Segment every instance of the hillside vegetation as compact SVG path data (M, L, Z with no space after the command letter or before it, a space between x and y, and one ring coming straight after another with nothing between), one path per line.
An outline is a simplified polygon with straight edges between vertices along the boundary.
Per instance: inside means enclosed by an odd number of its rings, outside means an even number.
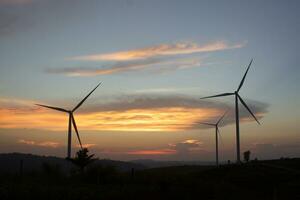
M254 161L240 165L224 165L217 168L213 166L178 166L154 168L148 169L144 166L139 165L132 163L113 161L109 164L104 164L99 161L90 166L82 173L69 163L62 159L55 158L41 162L38 168L33 168L29 170L5 171L2 166L0 173L0 200L13 199L121 199L214 199L256 199L268 199L272 200L279 199L300 199L300 159L284 159L265 161ZM119 167L118 168L117 163L127 167L127 171ZM0 159L2 165L5 161L1 154ZM17 163L16 169L21 166L19 159ZM32 162L40 157L32 158L31 156ZM62 167L61 162L68 167Z

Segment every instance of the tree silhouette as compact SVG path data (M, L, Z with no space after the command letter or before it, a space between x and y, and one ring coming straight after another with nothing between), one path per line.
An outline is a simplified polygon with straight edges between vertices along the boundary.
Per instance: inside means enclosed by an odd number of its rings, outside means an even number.
M244 160L247 162L249 162L250 158L251 151L250 153L249 149L248 151L246 151L242 154L244 154Z
M82 148L84 149L80 149L77 153L76 151L76 155L75 158L71 158L70 160L74 165L78 166L82 174L84 171L85 167L97 159L92 158L94 157L94 154L88 155L88 151L89 152L87 148Z

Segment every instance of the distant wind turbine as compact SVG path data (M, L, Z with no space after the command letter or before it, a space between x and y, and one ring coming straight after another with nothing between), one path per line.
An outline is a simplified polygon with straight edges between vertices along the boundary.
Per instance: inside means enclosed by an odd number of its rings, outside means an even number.
M246 71L237 89L237 90L232 93L224 93L216 95L201 98L199 99L204 99L217 97L228 96L234 95L235 97L235 109L236 127L236 139L237 157L237 163L240 163L240 142L239 119L239 111L238 102L240 101L243 105L249 112L256 121L259 125L260 124L258 120L241 97L239 94L239 92L244 82L249 69L253 61L253 59L252 59L248 66Z
M69 114L69 118L68 133L68 139L67 154L67 158L70 158L71 156L71 142L72 126L72 124L74 128L77 135L78 140L81 148L82 150L82 145L79 134L75 120L73 113L81 106L84 102L96 89L101 83L99 83L86 97L82 100L71 110L67 110L62 108L50 106L40 104L36 104L36 105L51 109L53 109L59 111L64 112Z
M199 123L201 124L215 127L215 131L216 143L215 142L216 146L216 166L219 166L219 162L218 151L218 134L220 134L220 132L218 126L222 119L223 119L227 112L225 112L214 125L214 123Z

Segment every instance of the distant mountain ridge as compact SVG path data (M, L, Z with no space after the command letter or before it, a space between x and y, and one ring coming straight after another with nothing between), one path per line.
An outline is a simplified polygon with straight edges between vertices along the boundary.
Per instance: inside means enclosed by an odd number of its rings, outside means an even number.
M130 162L144 165L145 166L148 168L168 167L173 166L193 166L195 165L210 166L215 164L215 162L211 162L197 161L160 161L148 159L139 159L137 160L131 160Z
M53 156L43 156L30 154L16 153L2 153L0 156L0 171L3 172L18 173L20 169L21 159L23 163L23 170L28 171L41 170L42 164L47 163L52 165L56 165L60 167L62 171L67 172L76 167L71 163L65 159ZM106 159L100 159L95 161L92 165L112 166L121 171L129 171L133 168L136 170L140 170L144 169L164 167L179 166L187 166L204 165L209 166L214 165L214 162L192 161L160 161L148 159L142 159L127 161L122 161Z
M51 156L42 156L30 154L16 153L4 153L0 155L0 172L16 173L20 172L21 160L23 164L23 170L28 171L41 170L42 164L46 163L59 166L61 170L66 172L75 167L72 163L62 158ZM112 166L121 171L128 171L133 168L137 170L145 169L146 167L141 164L130 162L118 161L106 159L97 160L91 164L93 165Z

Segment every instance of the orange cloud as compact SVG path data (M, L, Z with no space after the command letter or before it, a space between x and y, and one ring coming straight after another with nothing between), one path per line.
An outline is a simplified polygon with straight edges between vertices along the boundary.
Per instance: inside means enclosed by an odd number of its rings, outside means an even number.
M133 50L116 52L112 53L104 54L97 54L93 55L81 56L70 58L74 60L97 61L101 61L105 60L114 61L125 61L143 59L160 56L176 55L187 54L217 51L229 49L240 48L244 46L246 42L230 45L224 41L217 41L208 44L200 45L196 43L186 42L177 43L173 44L162 44L150 47L142 48Z
M47 147L54 148L58 148L56 147L60 146L60 144L56 142L49 141L37 142L30 140L26 140L22 139L18 141L18 143L27 145L36 146Z
M29 145L33 145L36 143L34 141L28 140L24 140L22 139L17 142L19 143Z
M87 143L89 144L82 144L83 149L84 148L88 148L92 147L97 146L97 144L93 144ZM80 145L76 145L76 147L80 147Z
M80 130L96 130L125 131L175 131L189 129L193 127L194 123L202 119L206 119L215 115L219 111L215 109L198 109L179 107L173 107L171 108L141 109L130 110L121 112L117 111L109 111L92 113L80 114L75 115L79 129ZM34 112L30 111L28 112L16 113L10 110L0 109L0 116L1 120L0 125L1 128L29 128L55 130L66 130L68 116L63 113L58 113L44 109L38 110Z
M181 143L188 144L194 144L198 145L203 144L203 143L197 140L193 139L189 139L184 141Z
M179 142L175 144L169 144L169 147L172 149L176 150L176 153L179 154L183 155L184 154L196 153L200 151L202 151L202 144L204 143L198 140L192 139L187 139L187 140L180 142Z
M199 122L207 122L216 120L224 110L228 108L226 104L215 104L210 102L200 101L196 99L188 97L183 97L170 96L166 97L138 98L130 100L120 100L120 102L101 104L86 107L82 112L74 113L79 131L84 130L111 131L179 131L208 127L200 127ZM66 114L35 106L30 103L26 104L26 100L16 101L12 101L14 105L5 105L8 101L1 101L6 103L2 104L0 99L0 128L16 128L43 129L57 131L66 131L68 123L68 115ZM265 111L265 104L255 107L251 106L256 114L260 119ZM234 123L234 115L229 113L224 122L224 124ZM240 112L241 119L250 118L248 113ZM184 143L192 143L196 141L188 140ZM16 105L18 101L21 105Z
M165 155L176 154L176 150L170 149L160 149L156 150L141 150L131 151L127 152L127 154L132 155Z
M202 150L201 145L204 143L200 141L193 139L187 139L187 140L174 144L168 144L169 148L159 149L135 150L126 152L126 154L133 155L164 155L181 154L185 154L199 152L197 151Z
M213 109L199 109L179 107L172 107L168 108L163 108L141 109L136 109L124 111L123 112L115 111L102 112L90 114L83 115L79 115L77 118L82 121L81 126L83 129L88 128L96 130L102 130L125 131L175 131L188 129L192 128L194 123L203 118L211 117L216 114L217 110Z

